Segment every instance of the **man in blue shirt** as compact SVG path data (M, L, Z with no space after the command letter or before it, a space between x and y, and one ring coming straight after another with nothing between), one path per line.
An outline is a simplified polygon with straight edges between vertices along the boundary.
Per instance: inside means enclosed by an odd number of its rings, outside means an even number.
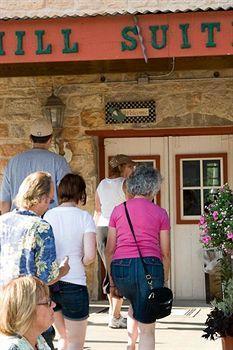
M0 206L2 214L14 209L14 205L13 201L18 191L20 185L25 178L25 177L34 172L41 171L49 172L51 174L54 185L54 203L51 207L58 205L57 194L57 188L61 180L66 174L71 172L70 168L64 157L48 150L51 145L53 129L51 123L44 118L35 120L31 125L30 136L32 143L32 149L28 150L17 155L10 160L5 169L1 189L1 199Z

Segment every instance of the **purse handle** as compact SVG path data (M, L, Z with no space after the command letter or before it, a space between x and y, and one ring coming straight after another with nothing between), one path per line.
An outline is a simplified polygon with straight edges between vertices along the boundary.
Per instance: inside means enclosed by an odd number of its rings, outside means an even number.
M137 242L135 234L132 223L130 217L127 207L126 202L124 202L125 211L128 223L130 227L130 229L135 241L139 254L143 267L145 274L146 279L149 287L152 291L153 288L153 283L151 275L148 270L146 265L144 261L139 247Z

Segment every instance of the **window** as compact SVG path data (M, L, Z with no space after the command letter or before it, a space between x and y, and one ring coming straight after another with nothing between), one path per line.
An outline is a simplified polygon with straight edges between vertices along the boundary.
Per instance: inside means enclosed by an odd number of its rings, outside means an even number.
M176 181L177 189L177 223L198 223L200 215L203 213L205 205L207 205L209 194L212 189L221 187L227 180L227 154L204 154L202 155L177 155L176 157L177 183Z

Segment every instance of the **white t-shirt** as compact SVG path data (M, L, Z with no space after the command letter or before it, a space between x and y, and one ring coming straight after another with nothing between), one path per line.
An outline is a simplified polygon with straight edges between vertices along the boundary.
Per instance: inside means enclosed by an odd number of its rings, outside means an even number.
M84 254L83 247L83 239L85 234L96 232L95 224L92 217L88 212L76 207L67 207L59 206L46 212L44 219L50 223L53 229L55 240L57 259L59 263L67 256L69 257L69 261L70 269L67 275L61 278L60 280L81 285L86 285L86 279L85 270L81 260Z
M110 217L114 207L122 203L126 200L124 191L123 190L123 184L125 179L123 177L119 177L117 178L112 178L114 179L107 178L103 179L99 184L97 188L97 192L100 200L101 208L101 214L98 221L97 226L108 226Z

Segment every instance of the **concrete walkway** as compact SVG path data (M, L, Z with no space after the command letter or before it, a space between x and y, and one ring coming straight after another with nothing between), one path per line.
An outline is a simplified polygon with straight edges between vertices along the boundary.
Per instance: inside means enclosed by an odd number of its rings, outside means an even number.
M221 350L221 340L211 341L201 337L206 316L210 309L209 306L204 304L186 301L182 303L183 302L176 303L173 309L172 315L156 323L156 350ZM107 304L104 302L95 304L91 303L91 310L88 327L85 348L87 350L119 350L126 349L127 339L127 335L126 330L118 329L111 329L107 327L108 317L108 311ZM127 306L123 306L123 314L126 316Z

